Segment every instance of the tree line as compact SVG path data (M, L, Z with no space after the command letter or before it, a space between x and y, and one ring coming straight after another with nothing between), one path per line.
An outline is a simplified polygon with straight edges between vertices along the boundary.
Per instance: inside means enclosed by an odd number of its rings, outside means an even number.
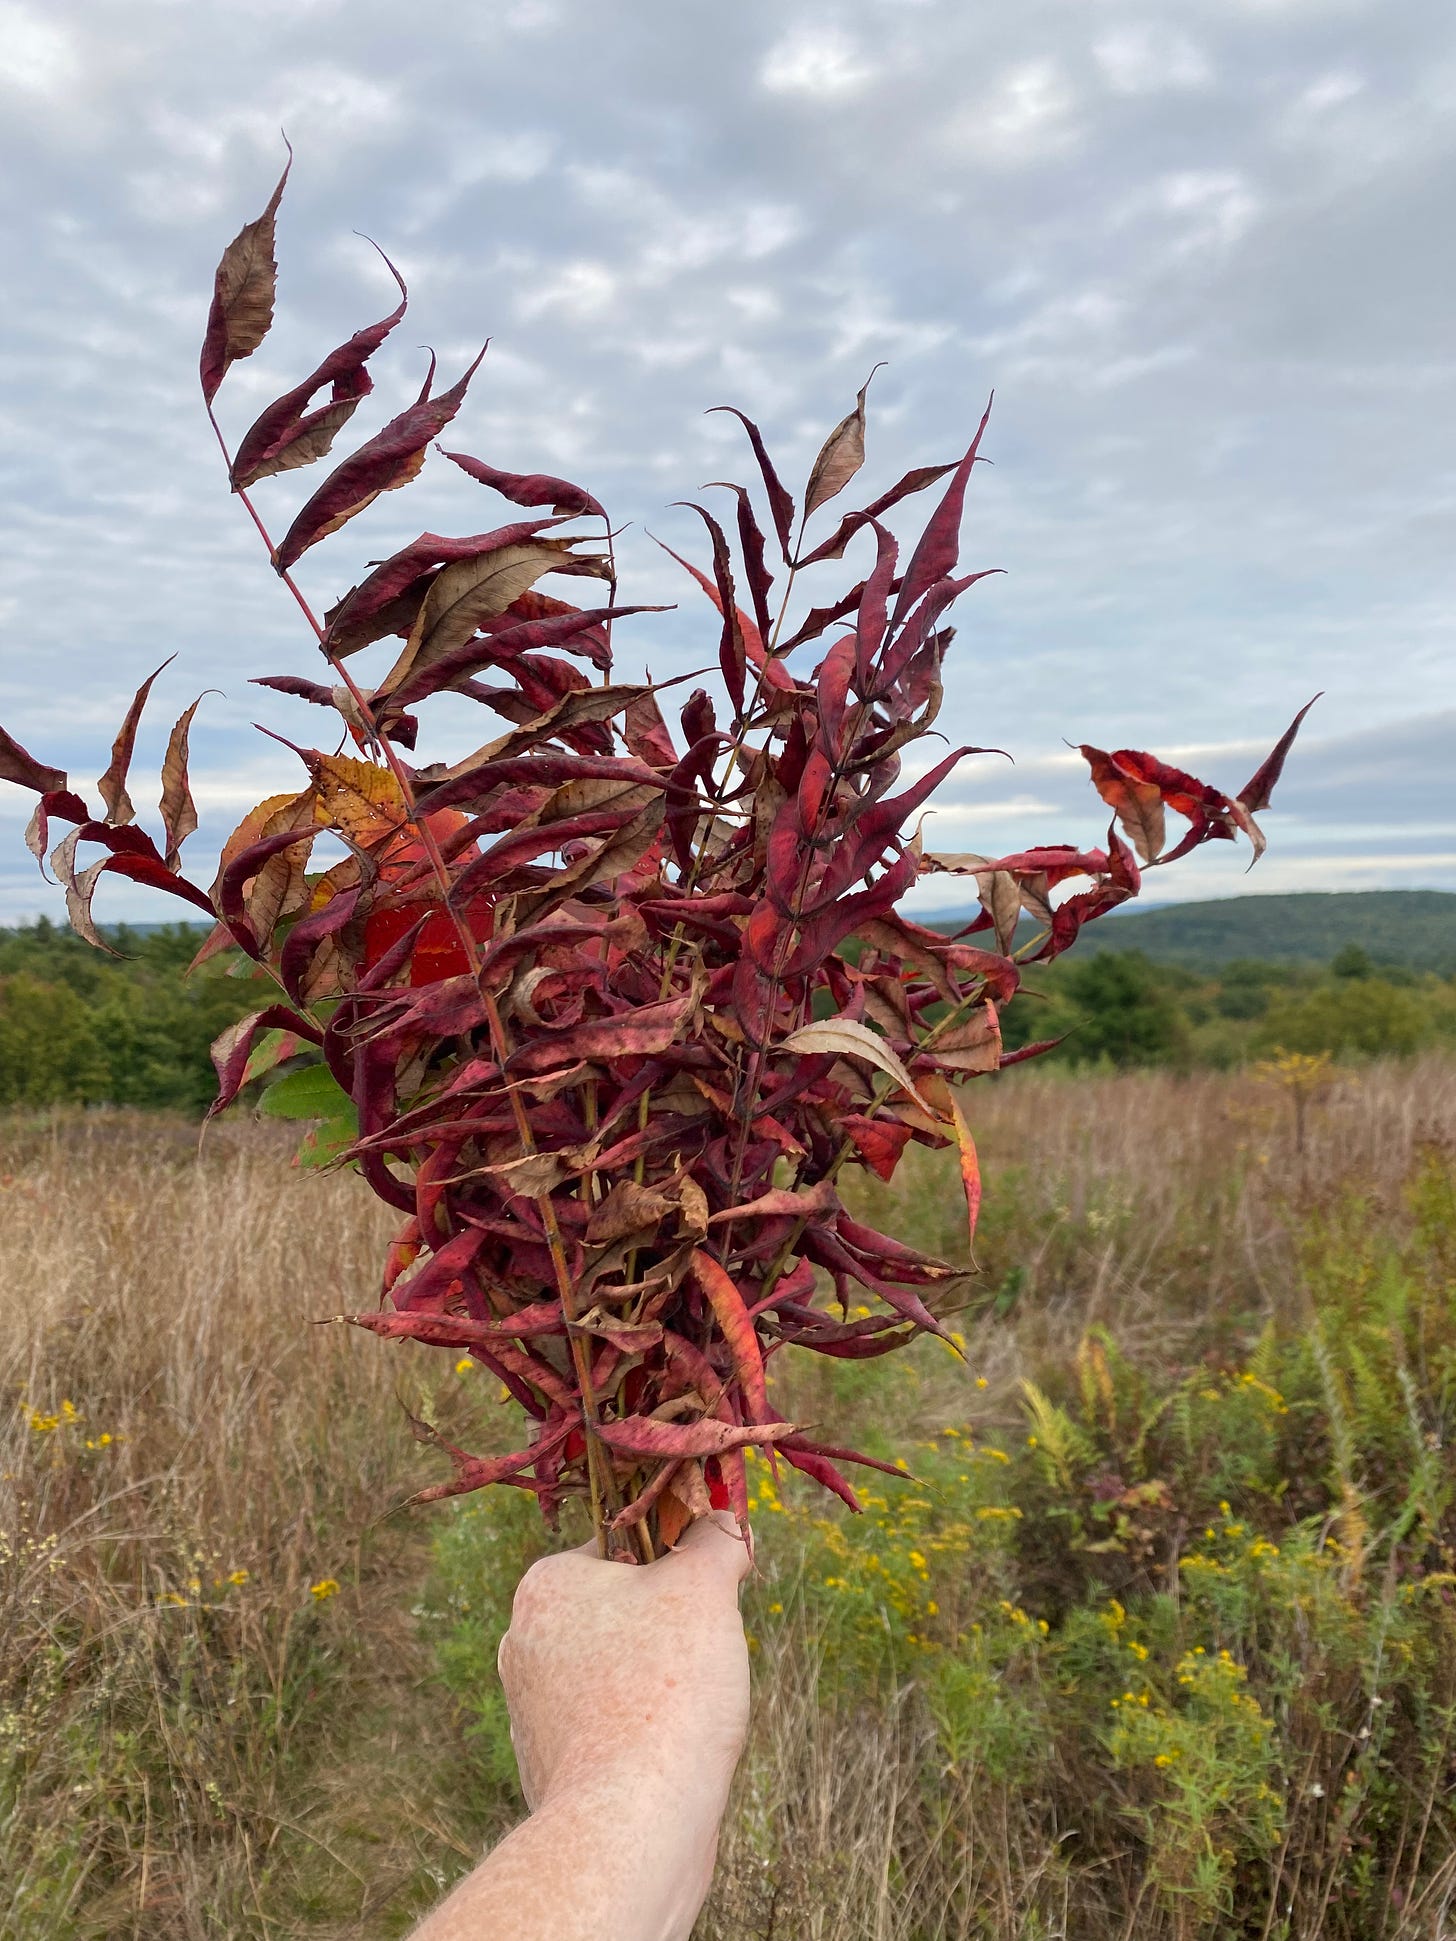
M1375 963L1357 946L1347 946L1323 968L1237 961L1208 976L1128 950L1064 959L1029 975L1028 986L1002 1015L1005 1043L1013 1048L1038 1040L1061 1040L1049 1059L1066 1066L1234 1068L1282 1049L1349 1060L1411 1053L1442 1043L1456 1045L1456 980ZM0 1108L108 1104L200 1114L213 1094L210 1043L227 1024L269 1000L248 966L224 956L183 977L205 932L189 924L107 932L117 956L103 956L44 918L32 926L0 931Z

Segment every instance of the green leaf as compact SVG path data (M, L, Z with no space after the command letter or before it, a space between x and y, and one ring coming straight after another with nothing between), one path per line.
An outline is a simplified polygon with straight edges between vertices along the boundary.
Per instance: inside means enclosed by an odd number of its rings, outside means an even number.
M359 1130L356 1110L349 1102L338 1117L324 1121L306 1135L295 1157L295 1163L303 1170L320 1170L331 1164L357 1139Z
M298 1035L275 1028L267 1031L259 1038L248 1060L243 1079L245 1084L260 1078L296 1054L305 1045Z
M324 1064L313 1064L286 1074L265 1090L260 1102L261 1110L267 1115L290 1120L339 1120L356 1117L352 1102Z

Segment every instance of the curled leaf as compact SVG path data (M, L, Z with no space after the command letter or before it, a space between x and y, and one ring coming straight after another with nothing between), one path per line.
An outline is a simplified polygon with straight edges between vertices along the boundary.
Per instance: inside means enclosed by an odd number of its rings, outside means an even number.
M925 1102L908 1070L890 1046L867 1027L845 1018L836 1018L802 1027L780 1042L776 1049L807 1055L826 1053L871 1064L888 1075L923 1108Z
M185 711L173 727L162 765L162 791L160 810L167 846L164 860L168 869L180 870L180 851L185 840L198 827L198 818L189 783L188 764L190 726L200 702L200 696Z
M982 1182L976 1146L958 1098L953 1089L950 1096L950 1109L956 1137L959 1166L967 1209L969 1243L973 1250L982 1196Z
M262 214L243 228L226 249L215 273L214 290L200 361L200 375L204 398L210 405L231 363L250 355L262 342L272 324L278 268L274 256L276 217L293 158L290 147L288 161Z
M718 1456L750 1446L768 1446L798 1432L799 1425L781 1422L767 1422L740 1426L705 1417L693 1422L670 1422L639 1417L600 1423L599 1437L612 1448L628 1455L685 1459Z
M865 402L869 384L880 365L876 365L858 392L854 408L832 431L817 456L811 471L805 495L804 516L806 520L821 506L837 495L863 466L865 453Z
M607 515L597 500L587 491L565 480L543 474L522 475L497 470L474 458L461 453L445 452L444 456L478 482L496 491L511 502L524 507L550 506L558 515L573 516L589 514L605 519Z
M469 383L485 354L484 347L456 384L432 399L430 393L434 370L433 359L419 398L333 471L296 516L275 552L275 564L280 573L293 565L306 550L359 514L384 492L401 487L418 474L429 444L458 411Z
M1269 804L1274 788L1281 776L1285 761L1306 715L1321 695L1317 694L1299 710L1289 727L1261 766L1240 791L1237 799L1250 814L1257 814Z
M338 433L373 387L366 361L405 315L407 299L404 283L388 258L383 258L401 293L401 301L387 317L361 330L334 351L304 381L265 409L240 441L229 475L235 490L246 489L259 480L310 464L328 453ZM310 412L307 407L325 384L332 388L328 403Z
M6 731L0 726L0 780L17 784L38 793L57 793L67 790L67 777L64 771L40 762L32 756Z
M125 787L138 725L152 686L158 676L175 656L171 656L144 681L133 698L114 743L108 768L98 781L97 787L107 807L107 820L114 824L129 824L135 819L135 810Z
M707 1298L732 1355L735 1371L741 1384L751 1423L767 1421L769 1409L762 1354L754 1324L739 1288L717 1259L699 1248L692 1254L691 1269L694 1280Z

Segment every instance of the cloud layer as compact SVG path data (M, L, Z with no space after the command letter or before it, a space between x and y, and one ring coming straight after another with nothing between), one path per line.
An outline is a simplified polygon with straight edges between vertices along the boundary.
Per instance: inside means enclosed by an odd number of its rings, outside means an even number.
M204 816L198 863L258 792L290 782L289 757L251 734L250 721L299 730L292 711L242 678L317 665L222 480L196 394L195 357L218 249L267 196L286 126L299 155L280 233L283 296L274 338L221 394L233 430L377 308L386 279L356 228L378 238L410 279L415 306L356 425L366 430L417 387L425 340L451 375L491 335L459 441L500 466L574 474L633 525L622 547L642 599L678 599L683 588L643 529L695 547L690 515L665 508L746 458L731 420L701 414L731 400L762 421L787 474L799 476L874 361L869 481L962 447L993 385L997 405L966 528L966 559L1007 569L966 598L941 726L1017 757L947 789L932 841L987 852L1033 838L1095 835L1097 811L1063 739L1206 752L1212 779L1234 786L1310 692L1326 690L1270 824L1275 846L1247 886L1223 853L1170 873L1165 893L1456 884L1456 816L1443 753L1452 728L1454 265L1442 241L1456 183L1456 20L1433 0L1188 0L1178 8L1057 0L988 12L944 0L748 1L733 9L511 0L483 9L294 0L184 8L163 0L0 0L0 135L12 290L3 325L0 719L38 752L94 776L127 695L166 653L178 652L138 774L185 701L210 686L193 741ZM472 530L481 508L434 464L406 502L381 500L311 573L323 600L425 523ZM623 652L666 676L702 663L711 629L689 606L638 626ZM0 784L0 920L56 907L12 842L27 805ZM118 885L107 913L170 915ZM287 479L264 490L280 513L299 496Z

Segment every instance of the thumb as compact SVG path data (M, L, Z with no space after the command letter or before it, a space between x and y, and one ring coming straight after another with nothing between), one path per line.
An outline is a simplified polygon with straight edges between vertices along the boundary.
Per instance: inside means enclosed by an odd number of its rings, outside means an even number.
M695 1519L679 1539L671 1554L675 1557L690 1559L695 1568L710 1568L728 1574L734 1584L740 1583L750 1572L752 1565L751 1541L744 1539L731 1512L715 1510Z

